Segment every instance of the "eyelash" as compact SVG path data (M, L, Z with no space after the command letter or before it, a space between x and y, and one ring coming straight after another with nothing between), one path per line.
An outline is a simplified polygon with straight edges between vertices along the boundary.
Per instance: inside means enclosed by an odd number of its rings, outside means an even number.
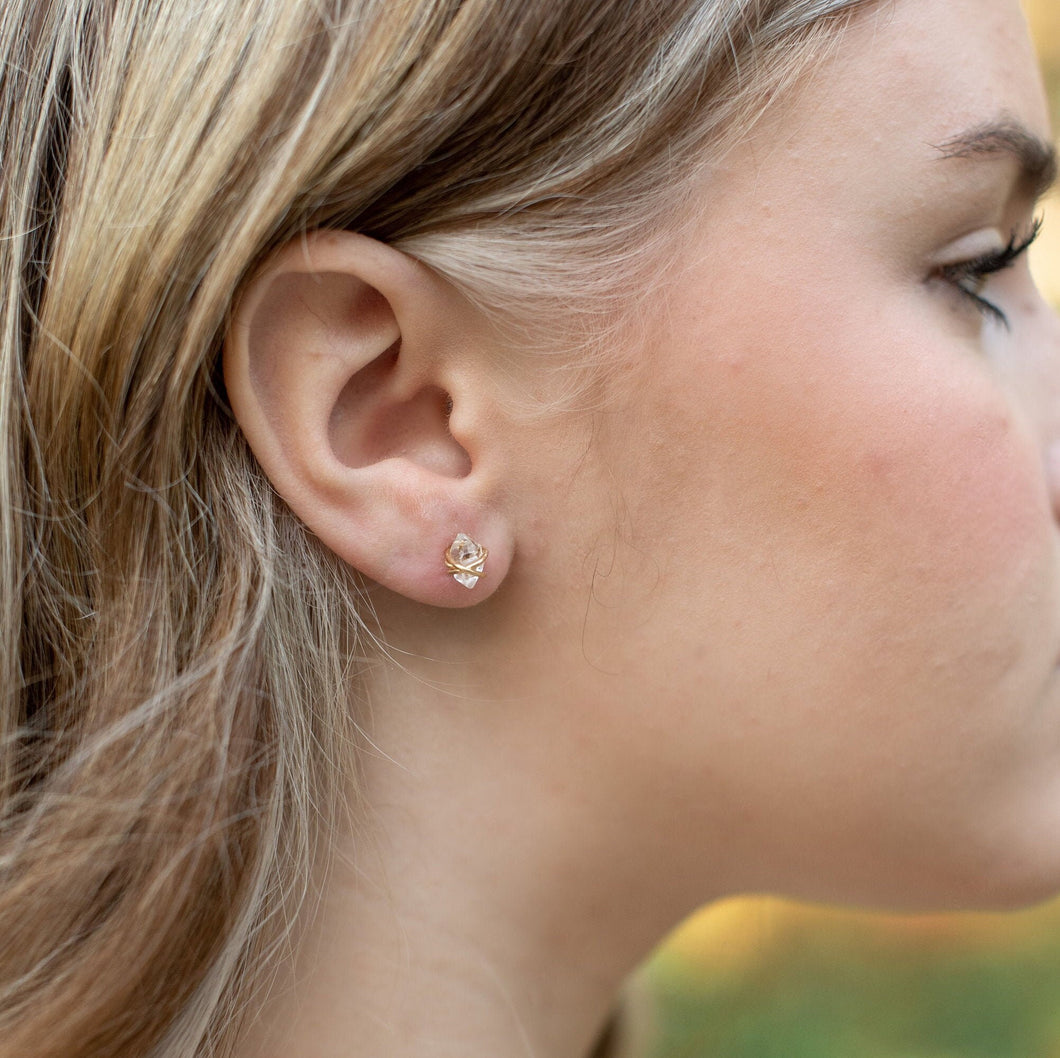
M1042 231L1042 219L1038 217L1027 235L1021 239L1014 232L1007 246L1001 250L988 253L964 262L944 267L940 272L941 278L950 283L984 315L997 321L1008 329L1009 325L1008 317L997 305L983 297L980 291L986 279L1011 267L1026 253Z

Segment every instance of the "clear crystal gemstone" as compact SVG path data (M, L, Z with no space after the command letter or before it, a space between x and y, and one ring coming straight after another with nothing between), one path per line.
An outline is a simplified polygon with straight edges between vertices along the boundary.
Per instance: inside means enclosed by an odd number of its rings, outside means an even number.
M455 539L450 549L450 553L455 561L463 565L475 560L480 555L480 548L466 534L460 533Z
M484 550L464 533L459 533L449 548L449 557L456 564L463 567L472 569L477 568L481 571L484 558ZM472 573L468 572L454 572L453 577L459 584L469 589L474 588L480 578Z

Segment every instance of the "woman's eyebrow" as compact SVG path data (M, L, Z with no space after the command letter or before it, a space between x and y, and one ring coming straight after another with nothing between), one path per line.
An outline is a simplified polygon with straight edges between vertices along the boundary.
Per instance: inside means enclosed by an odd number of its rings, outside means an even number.
M1057 180L1058 172L1057 152L1052 144L1033 133L1020 123L1009 119L1001 119L973 127L936 146L944 159L961 159L998 156L1009 156L1019 164L1022 182L1033 190L1036 199L1047 192Z

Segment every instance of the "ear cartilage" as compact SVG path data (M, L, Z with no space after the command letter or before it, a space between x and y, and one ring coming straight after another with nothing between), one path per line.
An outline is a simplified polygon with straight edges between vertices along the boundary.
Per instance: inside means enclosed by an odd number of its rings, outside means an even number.
M480 578L484 576L484 564L488 554L488 549L474 541L464 533L459 533L445 552L444 558L447 571L460 584L468 589L474 588Z

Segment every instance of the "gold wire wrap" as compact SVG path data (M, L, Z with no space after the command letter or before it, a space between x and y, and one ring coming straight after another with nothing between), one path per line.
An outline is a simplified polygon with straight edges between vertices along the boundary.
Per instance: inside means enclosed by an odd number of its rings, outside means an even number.
M478 553L475 559L466 565L462 564L454 558L452 553L454 549L459 547L462 543L458 539L453 542L446 551L444 557L447 572L452 575L462 574L482 579L485 575L483 567L489 553L487 548L472 541L470 542L477 548Z

